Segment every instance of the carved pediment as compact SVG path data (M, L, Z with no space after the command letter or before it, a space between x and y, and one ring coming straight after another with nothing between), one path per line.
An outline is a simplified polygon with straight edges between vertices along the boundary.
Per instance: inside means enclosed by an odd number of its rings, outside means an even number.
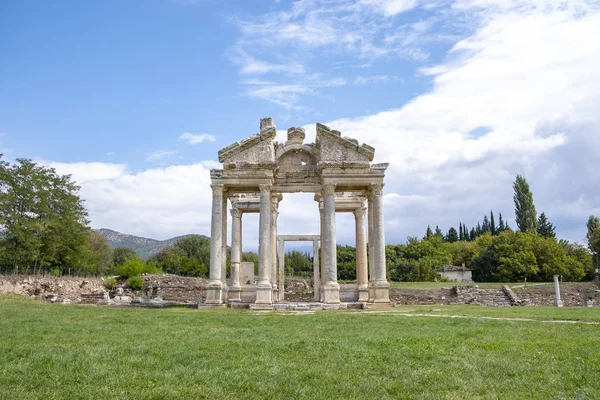
M340 132L331 129L324 125L317 123L316 147L320 154L320 161L329 162L360 163L370 164L374 157L374 148L365 144L359 145L357 140L340 136Z
M261 119L261 132L221 149L218 153L219 161L225 164L267 164L275 162L275 143L273 140L276 135L276 128L271 118Z

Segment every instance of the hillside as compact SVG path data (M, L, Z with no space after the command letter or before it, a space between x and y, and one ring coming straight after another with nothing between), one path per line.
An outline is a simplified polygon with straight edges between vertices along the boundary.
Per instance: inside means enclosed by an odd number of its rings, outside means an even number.
M153 255L159 252L166 247L175 243L180 239L189 235L180 236L161 241L159 240L130 235L103 228L96 231L105 237L112 248L125 247L133 250L140 255L143 259L147 259Z

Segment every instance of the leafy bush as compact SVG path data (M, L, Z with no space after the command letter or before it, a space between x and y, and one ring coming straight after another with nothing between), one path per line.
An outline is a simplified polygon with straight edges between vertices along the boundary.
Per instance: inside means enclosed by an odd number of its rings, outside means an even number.
M112 277L106 277L104 281L104 285L109 289L113 289L115 286L117 282L116 278Z
M139 290L142 288L143 284L143 278L142 280L141 276L130 276L128 280L128 286L133 290Z
M61 275L60 270L59 268L52 268L50 271L51 275L56 276L54 277L59 277Z
M141 275L144 271L145 266L143 261L136 259L127 259L123 264L116 266L116 272L121 276L128 278Z

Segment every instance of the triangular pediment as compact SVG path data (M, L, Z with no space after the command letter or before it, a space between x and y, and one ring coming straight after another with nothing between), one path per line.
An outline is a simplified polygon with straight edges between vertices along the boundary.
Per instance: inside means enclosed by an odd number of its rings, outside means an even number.
M331 129L324 125L317 123L316 147L320 154L320 161L326 162L369 163L374 159L374 148L366 144L359 145L358 141L350 138L342 137L340 132Z
M261 132L251 136L239 142L234 143L220 150L218 153L219 162L226 164L235 163L247 163L258 164L273 163L275 160L275 143L273 140L276 135L276 127L273 125L263 125L261 121Z

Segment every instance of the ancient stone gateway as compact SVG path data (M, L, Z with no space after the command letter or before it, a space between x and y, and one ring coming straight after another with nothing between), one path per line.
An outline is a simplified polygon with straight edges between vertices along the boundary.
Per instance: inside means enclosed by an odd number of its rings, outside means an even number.
M365 144L359 145L356 140L343 137L339 132L317 123L316 143L304 144L305 132L300 128L288 128L288 140L283 144L275 142L276 128L271 118L261 119L260 133L219 150L219 159L224 168L211 171L213 197L212 205L210 274L204 306L218 306L243 301L267 307L282 298L279 289L283 282L277 255L277 226L278 206L285 193L307 192L314 193L321 215L320 293L318 298L325 304L340 304L340 286L337 280L336 227L335 212L353 212L356 220L357 272L356 299L373 303L389 303L389 284L386 278L385 244L383 198L383 179L389 163L372 164L375 149ZM241 256L241 237L242 215L249 212L259 213L259 250L258 281L252 285L241 285L239 279ZM227 206L230 199L232 205L231 246L231 279L228 285L226 278ZM368 213L368 258L365 217Z

